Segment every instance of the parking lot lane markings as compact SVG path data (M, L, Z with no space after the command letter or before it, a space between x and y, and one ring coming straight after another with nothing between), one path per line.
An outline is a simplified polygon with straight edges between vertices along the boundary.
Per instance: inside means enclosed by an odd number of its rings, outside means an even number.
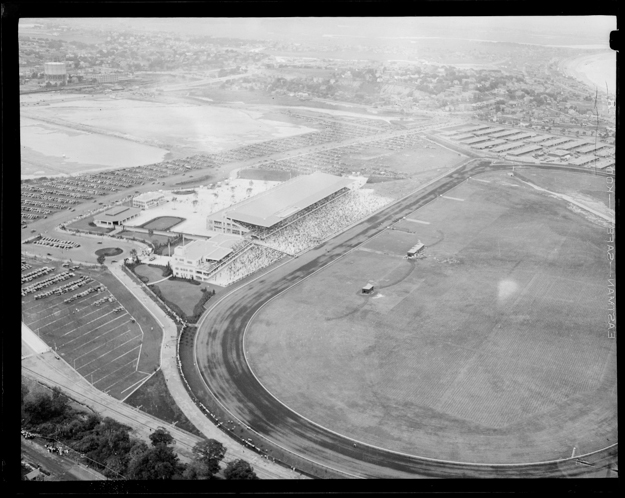
M92 374L100 370L100 369L105 368L112 364L117 360L129 354L135 350L139 348L139 346L136 346L136 347L130 350L111 360L106 363L106 365L102 365L89 373ZM134 362L133 358L130 363Z
M447 199L459 201L463 201L462 202L466 199L462 199L454 197L442 195L440 197Z
M105 353L86 363L80 368L82 368L94 362L95 361L99 360L103 357L110 353L136 339L134 337L114 348L109 350Z
M79 326L64 334L62 335L64 336L69 334L79 329L80 328L90 324L112 313L113 313L112 309L111 311L97 318Z
M108 393L112 388L121 382L123 382L127 380L129 376L126 376L110 385L104 388L103 387L104 392ZM145 376L138 381L134 383L129 387L131 387L145 380ZM120 392L120 394L121 394L129 388L127 388ZM135 373L133 371L131 375ZM150 374L144 374L147 376Z
M430 224L430 222L415 219L407 218L406 217L406 221L408 221L423 224Z
M64 344L67 345L83 337L88 334L92 333L99 328L103 327L107 325L113 321L114 320L111 321L106 323L92 330L88 331ZM77 349L83 346L88 343L98 339L100 337L107 334L129 322L130 321L127 321L102 334L99 335L83 344L82 344L75 349Z
M123 368L124 368L134 363L134 359L133 359L128 362L117 369L113 371L94 382L94 385L109 377L117 372ZM132 350L127 353L124 354L127 354L131 352L135 350Z
M143 378L133 384L122 391L119 393L122 394L131 389L135 386L146 380L146 379L144 376ZM149 374L142 372L139 373L143 373L148 377L149 377L154 374Z
M89 351L81 355L74 358L74 362L75 361L89 354L106 345L106 343L103 343Z

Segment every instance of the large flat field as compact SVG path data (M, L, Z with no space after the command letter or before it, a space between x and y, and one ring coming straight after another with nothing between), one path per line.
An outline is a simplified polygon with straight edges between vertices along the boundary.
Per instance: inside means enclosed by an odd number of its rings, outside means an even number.
M30 294L22 298L22 320L65 360L98 389L118 399L123 399L131 393L133 388L150 375L160 365L160 348L162 332L156 321L128 290L107 270L80 269L75 272L76 276L86 275L93 278L92 282L74 291L37 300ZM54 267L55 272L26 284L30 285L65 270L59 263L40 263L33 260L26 261L33 266L25 274L43 266ZM96 287L101 284L107 287L105 291L92 293L67 304L64 300L91 287ZM113 302L106 302L98 306L93 303L105 297L113 297ZM72 278L43 290L47 290L77 280ZM120 313L113 310L121 305L125 308Z
M22 109L22 116L28 118L56 118L75 125L87 125L108 132L116 132L136 139L159 143L165 148L186 146L201 152L209 153L253 143L315 131L307 127L264 118L261 113L254 113L243 110L206 105L192 104L182 101L178 103L149 102L122 98L116 99L104 98L66 102L50 101L48 105Z
M21 158L21 175L26 178L40 176L69 175L81 172L88 172L156 163L163 160L168 151L164 149L111 136L90 133L63 126L30 119L23 115L20 124ZM31 110L26 113L33 116L39 113L46 117L45 108L37 108L36 111ZM55 118L60 117L53 113L49 117Z
M617 442L616 385L616 343L608 334L608 267L605 229L568 209L566 203L539 193L503 173L491 173L465 182L412 214L325 269L291 288L264 307L250 324L243 344L251 367L263 385L280 401L314 422L360 442L423 457L477 463L522 463L564 458L597 450ZM418 239L426 244L424 259L408 260L402 256ZM373 296L362 295L359 290L369 281L376 287Z
M517 173L536 185L551 191L568 195L591 207L598 203L602 204L610 209L614 209L615 205L615 196L616 182L613 177L609 182L605 177L590 175L574 175L558 170L546 170L535 168L530 168L526 169L518 169ZM602 209L598 205L597 209Z

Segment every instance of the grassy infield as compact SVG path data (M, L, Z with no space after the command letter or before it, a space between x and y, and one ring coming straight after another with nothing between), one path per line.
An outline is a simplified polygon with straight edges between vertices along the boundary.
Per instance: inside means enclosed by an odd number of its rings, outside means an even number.
M332 266L285 293L264 308L245 336L251 367L266 388L294 410L335 431L389 449L436 458L473 461L522 462L570 456L573 443L586 452L609 444L615 437L616 418L612 391L615 387L614 340L607 337L605 276L609 271L603 250L606 231L568 210L565 204L523 187L511 187L505 174L480 176L491 183L466 182L447 194L465 201L441 198L407 217L430 222L429 226L405 220ZM410 262L400 257L419 238L426 244L426 259ZM357 291L370 280L376 285L376 295L366 299Z

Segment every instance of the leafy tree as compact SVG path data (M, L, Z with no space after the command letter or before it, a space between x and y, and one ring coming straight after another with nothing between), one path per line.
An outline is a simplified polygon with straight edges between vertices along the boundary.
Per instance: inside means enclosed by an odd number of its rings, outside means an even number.
M33 399L29 400L24 403L24 411L30 424L42 424L65 414L68 406L66 398L57 387L53 392L53 398L44 393L37 393Z
M168 431L162 427L158 427L154 432L150 434L149 438L152 442L152 446L163 445L168 446L174 443L174 439Z
M247 461L240 459L229 462L224 472L225 478L229 480L257 480L258 478L250 464Z
M173 271L171 267L171 266L170 262L167 262L166 268L164 272L163 273L163 277L167 277L171 275L172 275Z
M192 451L195 457L194 461L205 465L207 469L207 473L212 476L219 472L220 468L220 464L224 457L227 449L220 442L213 439L199 442L193 447Z
M151 238L153 236L154 232L153 228L148 230L148 234Z
M179 463L178 456L173 452L172 448L163 444L159 444L146 451L138 457L131 460L128 467L127 477L136 480L146 480L171 479L177 474L182 474L185 468Z

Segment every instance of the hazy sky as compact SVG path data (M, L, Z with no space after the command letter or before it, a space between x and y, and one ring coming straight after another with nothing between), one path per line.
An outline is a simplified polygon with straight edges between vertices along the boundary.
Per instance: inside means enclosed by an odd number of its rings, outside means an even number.
M531 17L513 16L509 17L459 17L345 18L169 18L68 19L58 20L71 24L99 27L116 27L127 29L172 31L194 35L228 36L238 38L274 38L301 39L321 37L325 34L369 38L404 37L434 37L471 38L522 43L557 44L607 44L610 31L616 29L616 16L565 16Z

